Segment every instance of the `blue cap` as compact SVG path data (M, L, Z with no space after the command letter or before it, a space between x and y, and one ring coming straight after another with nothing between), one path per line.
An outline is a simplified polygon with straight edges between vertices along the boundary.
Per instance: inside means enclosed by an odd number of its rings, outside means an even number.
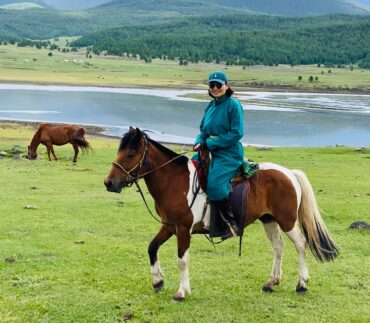
M208 83L213 82L217 82L223 84L228 83L228 79L225 73L220 71L215 71L210 74L208 79Z

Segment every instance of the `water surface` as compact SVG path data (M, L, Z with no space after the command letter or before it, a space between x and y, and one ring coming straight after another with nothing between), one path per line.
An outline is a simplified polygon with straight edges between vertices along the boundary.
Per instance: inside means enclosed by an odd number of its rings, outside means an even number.
M168 142L192 143L198 132L206 101L201 101L178 96L189 93L205 93L205 91L188 90L184 91L176 90L134 89L84 87L0 84L0 119L47 122L79 123L106 126L106 134L121 136L131 126L153 131L149 135L155 139ZM288 146L330 146L334 145L369 146L370 140L370 96L293 93L255 92L238 92L235 96L242 101L244 109L244 125L245 135L242 141L250 144Z

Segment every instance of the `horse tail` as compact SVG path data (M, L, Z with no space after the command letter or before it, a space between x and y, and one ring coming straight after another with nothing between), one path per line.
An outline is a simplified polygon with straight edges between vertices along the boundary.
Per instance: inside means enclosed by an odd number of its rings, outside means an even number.
M339 254L340 248L330 236L328 231L321 216L312 187L307 177L302 171L296 170L292 170L300 185L302 190L302 197L298 212L298 218L302 229L312 253L316 259L323 262L328 261L333 261Z
M73 134L72 139L72 143L75 143L83 152L87 152L90 150L92 150L92 148L89 142L85 139L84 134L85 136L85 130L84 128L80 128Z

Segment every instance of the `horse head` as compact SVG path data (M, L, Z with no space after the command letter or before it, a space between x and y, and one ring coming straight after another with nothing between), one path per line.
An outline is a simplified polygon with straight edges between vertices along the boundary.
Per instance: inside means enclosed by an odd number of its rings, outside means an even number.
M28 151L27 155L28 159L33 160L35 160L37 157L38 156L36 151L29 146L28 147Z
M147 150L147 143L148 143L146 135L139 129L130 127L129 131L123 136L118 150L116 159L113 163L113 165L107 177L104 179L104 183L108 191L118 193L120 193L124 187L131 186L139 177L140 169L141 171Z

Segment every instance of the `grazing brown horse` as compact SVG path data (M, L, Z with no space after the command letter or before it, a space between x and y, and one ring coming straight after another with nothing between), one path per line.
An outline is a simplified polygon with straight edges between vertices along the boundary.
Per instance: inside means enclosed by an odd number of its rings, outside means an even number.
M144 178L149 191L154 199L156 210L160 217L162 225L159 231L149 245L148 249L151 267L152 283L154 290L159 291L164 285L163 274L157 256L157 252L160 246L168 240L172 235L177 235L178 265L180 272L180 287L173 297L174 300L184 300L187 294L191 294L188 269L191 234L198 233L207 233L209 228L209 206L204 216L203 211L207 197L201 189L194 201L193 184L195 168L189 159L172 151L151 139L144 133L137 129L130 128L129 132L124 135L119 146L117 157L109 174L104 181L107 191L120 193L122 188L133 184L140 178ZM308 244L314 256L320 261L331 261L339 254L339 249L335 243L330 237L320 214L311 185L302 171L288 169L272 163L262 163L259 170L252 179L252 186L248 193L248 203L245 215L245 227L257 219L261 220L272 246L274 258L271 277L263 287L263 291L272 291L273 286L279 284L281 277L282 254L284 247L284 242L280 234L281 229L294 244L299 256L299 278L296 290L300 294L307 290L306 283L309 279L305 255L306 244Z
M84 137L85 133L85 129L75 125L62 125L40 124L28 147L28 158L32 160L37 159L37 149L40 143L46 146L49 160L51 162L50 151L56 161L58 159L54 152L53 145L64 145L69 143L73 146L75 154L74 155L73 162L76 163L79 150L78 151L79 146L82 150L87 150L91 149L91 147Z

